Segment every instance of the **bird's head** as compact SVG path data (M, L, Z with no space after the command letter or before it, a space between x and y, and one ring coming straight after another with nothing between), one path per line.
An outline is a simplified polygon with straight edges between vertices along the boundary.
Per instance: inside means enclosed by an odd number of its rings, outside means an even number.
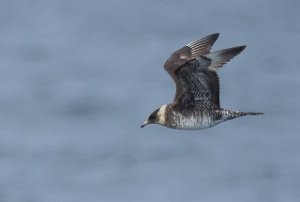
M159 108L153 112L151 114L147 120L141 125L141 128L145 127L147 125L152 124L156 124L165 125L165 117L166 105L163 105L163 106Z

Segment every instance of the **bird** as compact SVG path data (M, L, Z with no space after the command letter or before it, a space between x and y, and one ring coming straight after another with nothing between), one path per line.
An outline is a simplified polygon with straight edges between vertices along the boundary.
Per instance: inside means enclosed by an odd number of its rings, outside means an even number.
M219 78L217 72L220 68L234 57L242 52L247 47L243 45L212 52L209 51L219 36L219 33L215 33L194 41L190 43L171 54L164 64L164 68L174 81L176 88L175 96L172 103L163 105L159 108L155 110L141 126L143 129L146 125L153 124L158 124L165 127L173 129L191 130L206 129L214 126L225 121L248 115L261 115L264 113L258 112L242 112L234 110L225 109L220 106L220 97L219 99L220 89Z

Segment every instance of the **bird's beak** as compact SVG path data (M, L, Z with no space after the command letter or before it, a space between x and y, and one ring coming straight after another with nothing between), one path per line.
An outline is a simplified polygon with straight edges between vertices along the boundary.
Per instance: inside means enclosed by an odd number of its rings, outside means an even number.
M141 125L141 128L143 128L147 125L151 123L149 122L151 121L147 120Z

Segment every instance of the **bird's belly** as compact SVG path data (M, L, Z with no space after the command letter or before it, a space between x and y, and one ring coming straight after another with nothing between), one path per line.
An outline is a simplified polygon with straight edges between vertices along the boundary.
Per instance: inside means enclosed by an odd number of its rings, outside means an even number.
M219 123L215 121L214 120L212 116L209 115L211 114L201 113L203 114L199 114L187 115L177 114L177 116L174 116L174 122L173 122L176 129L183 129L190 130L205 129L211 127Z

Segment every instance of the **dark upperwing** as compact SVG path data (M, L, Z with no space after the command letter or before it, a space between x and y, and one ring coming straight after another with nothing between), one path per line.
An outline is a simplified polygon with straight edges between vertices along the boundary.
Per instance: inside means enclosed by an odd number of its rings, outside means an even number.
M167 60L164 65L165 70L168 72L176 84L177 78L175 72L178 68L187 62L198 57L209 53L212 46L217 39L219 35L219 33L215 33L207 36L203 38L197 40L190 43L173 53Z
M182 109L193 109L197 108L206 109L220 109L219 94L219 79L216 71L220 68L227 62L234 57L244 50L246 46L239 46L210 53L200 56L185 63L181 66L176 68L174 75L176 78L176 92L174 100L176 106Z

